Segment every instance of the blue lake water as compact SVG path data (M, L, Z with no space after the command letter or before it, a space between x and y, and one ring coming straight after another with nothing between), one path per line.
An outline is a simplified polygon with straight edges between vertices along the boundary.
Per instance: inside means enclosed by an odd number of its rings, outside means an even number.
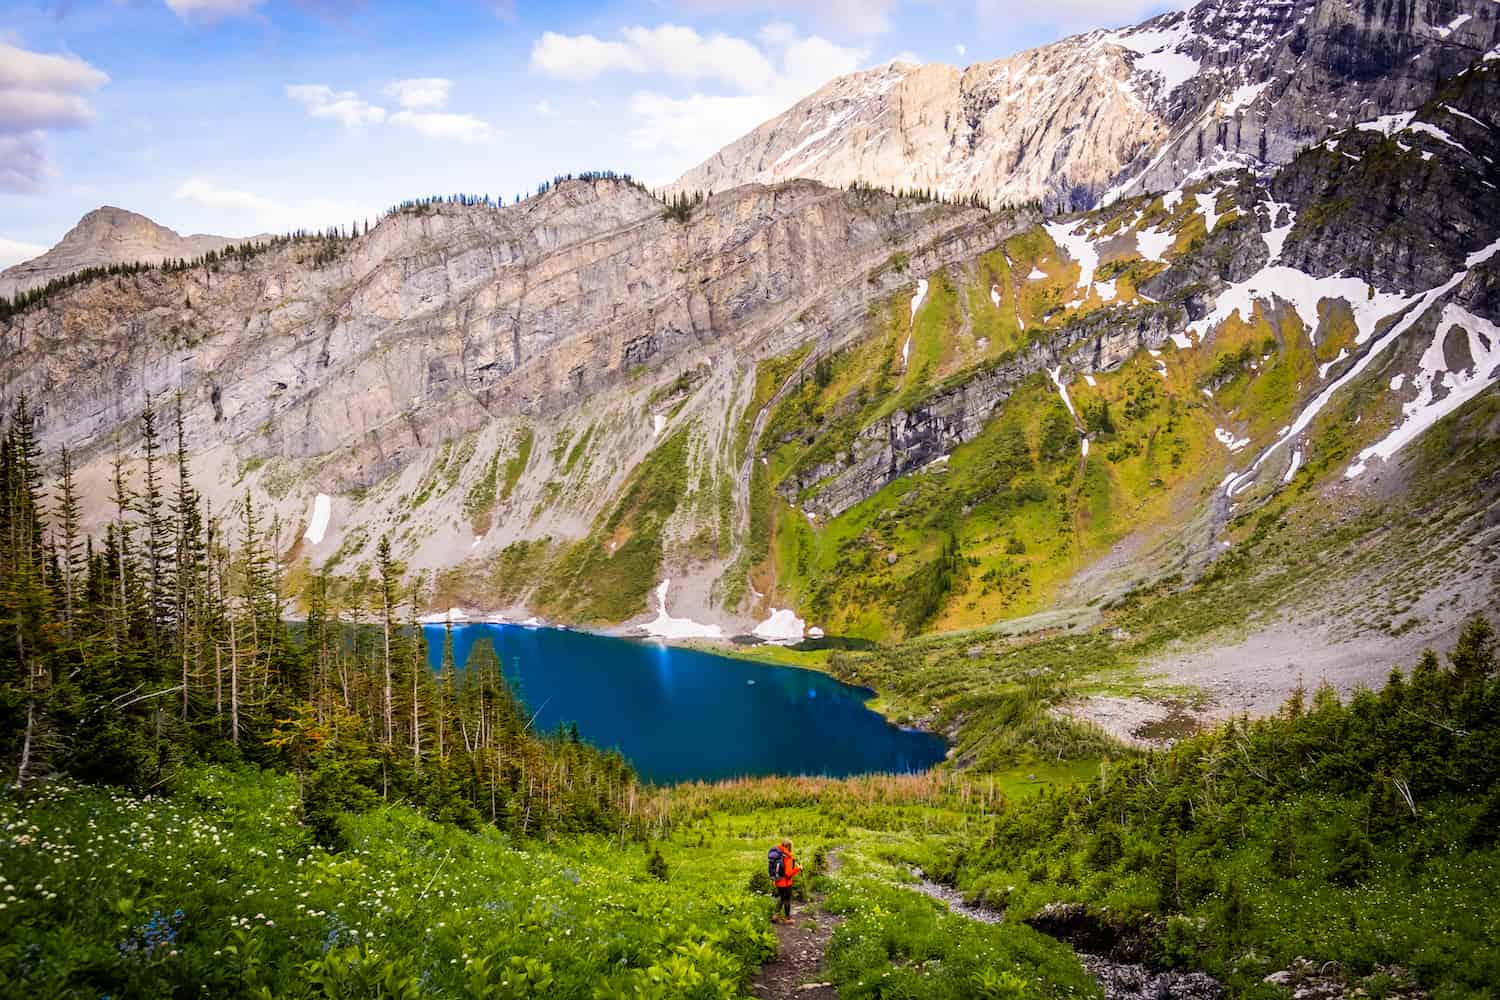
M462 668L475 641L491 640L506 673L544 730L575 721L583 737L598 746L619 749L643 779L658 783L778 774L846 776L859 773L921 771L942 760L946 747L939 736L897 728L863 705L872 693L808 670L761 665L646 641L622 640L566 630L475 624L453 628L454 660ZM440 667L444 627L426 627L431 664Z

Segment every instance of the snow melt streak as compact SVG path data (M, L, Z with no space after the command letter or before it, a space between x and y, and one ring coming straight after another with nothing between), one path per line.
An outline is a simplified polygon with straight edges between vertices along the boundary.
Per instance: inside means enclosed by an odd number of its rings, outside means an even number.
M919 279L916 293L913 297L911 304L909 330L902 352L904 370L907 366L909 361L909 356L916 315L926 296L929 286L928 279Z

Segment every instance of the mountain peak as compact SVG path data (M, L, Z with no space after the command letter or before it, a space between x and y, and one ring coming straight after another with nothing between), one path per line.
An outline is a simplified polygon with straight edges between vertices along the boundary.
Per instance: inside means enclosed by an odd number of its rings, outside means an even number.
M203 234L195 234L185 237L139 213L115 206L105 205L85 213L54 247L39 256L0 271L0 296L9 297L83 268L140 262L154 264L167 259L181 258L190 259L246 239ZM268 239L264 234L250 239Z
M1167 188L1221 169L1279 167L1333 128L1423 104L1437 83L1462 70L1491 46L1496 21L1491 0L1458 0L1440 11L1373 12L1351 23L1348 8L1331 0L1207 0L1187 11L1170 12L1119 30L1097 30L961 70L938 64L918 66L896 62L837 78L680 177L678 190L723 190L739 184L808 177L838 186L859 182L895 189L927 189L954 199L978 198L995 205L1038 201L1052 210L1081 210L1111 197Z

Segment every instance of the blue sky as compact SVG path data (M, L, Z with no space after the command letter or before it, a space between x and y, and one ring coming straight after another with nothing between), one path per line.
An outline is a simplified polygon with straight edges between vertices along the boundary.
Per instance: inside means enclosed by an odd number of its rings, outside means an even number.
M1000 57L1090 27L1130 23L1164 7L1139 0L823 0L631 0L615 3L534 3L527 0L455 0L433 5L375 0L7 0L8 15L0 25L0 267L51 246L85 212L106 203L136 210L180 231L239 235L371 218L403 197L464 190L512 198L556 173L595 169L625 170L649 182L664 182L836 75L899 58L961 65Z

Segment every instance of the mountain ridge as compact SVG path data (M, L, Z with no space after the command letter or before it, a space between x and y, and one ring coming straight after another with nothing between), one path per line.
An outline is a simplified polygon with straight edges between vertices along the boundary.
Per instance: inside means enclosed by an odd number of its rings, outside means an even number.
M12 297L82 269L134 264L159 264L167 260L181 259L190 260L235 244L264 241L272 238L269 234L241 237L225 237L207 234L182 235L138 213L106 204L88 212L51 248L44 253L0 271L0 297Z
M994 205L1038 200L1049 210L1076 210L1125 194L1168 189L1214 168L1278 166L1333 128L1422 104L1436 84L1500 44L1500 23L1490 0L1462 0L1420 8L1351 10L1335 0L1205 0L1190 10L1164 14L1132 27L1080 34L1006 58L963 68L890 64L838 78L680 176L673 190L699 191L805 175L839 187L858 182L896 189L929 189L955 199L978 197Z

